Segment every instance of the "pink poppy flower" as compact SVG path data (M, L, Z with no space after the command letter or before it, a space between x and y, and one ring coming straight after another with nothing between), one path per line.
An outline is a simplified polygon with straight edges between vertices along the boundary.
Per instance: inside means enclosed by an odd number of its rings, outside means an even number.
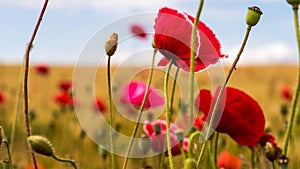
M226 97L223 98L227 101L223 102L224 110L220 120L218 124L215 124L217 131L230 135L238 144L246 146L255 146L264 132L265 120L263 112L261 108L257 102L248 95L242 91L231 87L226 87ZM203 120L205 121L210 118L212 107L209 109L207 109L207 105L211 105L210 101L214 104L218 94L219 90L212 96L209 91L204 89L200 91L197 99L196 105L203 114ZM219 108L218 112L223 112ZM222 106L222 100L220 104Z
M158 65L161 66L166 66L169 62L170 59L173 59L175 63L174 64L186 71L190 71L190 55L191 51L190 47L192 30L194 19L193 17L186 13L175 10L170 8L165 7L160 9L157 18L155 19L155 23L154 27L155 31L154 40L156 47L159 51L164 56L161 60ZM195 56L195 72L202 70L213 64L217 63L219 59L226 55L222 55L220 50L221 46L220 43L211 29L207 27L204 23L200 21L198 25L196 41Z
M123 94L122 99L121 99L123 103L129 104L140 107L142 104L145 92L146 92L147 84L137 81L133 81L135 82L131 82L124 86L123 90ZM157 107L163 105L164 105L164 98L156 93L154 88L151 86L149 90L148 96L145 103L145 108Z
M35 69L37 73L41 75L45 75L45 76L49 74L50 70L49 66L44 64L38 64L40 65L36 65Z
M0 91L0 104L3 104L5 102L5 98L3 93Z
M94 105L94 109L95 111L99 111L103 113L106 109L106 107L102 99L98 98L96 98Z
M219 155L217 160L217 164L218 168L227 169L240 169L242 164L242 163L241 159L240 159L234 155L227 151L222 151Z
M59 89L63 92L67 92L71 89L72 85L72 82L70 81L65 80L60 82L58 88L59 86Z
M138 24L135 24L131 25L130 29L131 33L137 37L141 38L142 39L147 39L147 35L144 28L140 25Z
M157 120L157 121L145 123L143 127L144 131L149 138L150 138L152 142L151 147L152 145L152 150L156 152L163 152L163 150L167 150L164 146L166 147L166 133L167 135L166 128L166 121L164 120ZM176 137L175 132L175 131L179 129L175 124L171 123L170 131L171 135L171 144L172 150L171 148L172 154L173 155L177 155L181 153L180 148L179 142ZM185 138L181 141L183 141L183 147L186 152L188 151L188 146L189 140L186 138ZM157 125L159 125L161 126L161 130L159 135L157 135L153 127ZM167 156L167 151L166 154Z

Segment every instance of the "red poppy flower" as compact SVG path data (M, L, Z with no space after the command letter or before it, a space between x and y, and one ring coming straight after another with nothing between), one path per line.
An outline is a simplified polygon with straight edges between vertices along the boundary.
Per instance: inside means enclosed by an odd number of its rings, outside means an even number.
M151 139L152 143L152 147L153 151L158 152L163 152L164 148L165 145L166 147L166 133L167 135L166 128L166 121L162 120L159 120L155 121L150 123L150 122L145 123L143 129L147 136ZM170 131L171 135L171 144L172 150L171 148L172 154L173 155L177 155L181 153L180 148L180 146L178 141L176 138L175 131L179 129L175 124L171 123ZM186 138L184 138L183 141L183 147L185 151L188 151L188 146L189 140ZM153 127L157 125L159 125L161 126L161 130L159 135L157 135Z
M240 159L234 155L227 151L222 151L219 155L217 160L217 164L218 168L227 169L240 169L241 167L242 162L241 159Z
M37 166L38 169L46 169L42 164L38 163ZM34 165L32 164L31 164L26 168L29 169L34 169Z
M170 59L173 59L174 64L186 71L190 71L190 55L191 51L190 46L191 40L191 36L194 18L186 13L178 11L177 10L165 7L160 9L157 17L155 20L154 30L155 28L154 42L156 47L165 57L162 58L158 65L160 66L164 66L168 64ZM210 65L214 64L221 58L225 56L221 54L220 49L221 47L219 42L215 35L210 28L207 27L204 23L200 21L198 25L196 40L195 57L195 73L206 68Z
M147 39L147 35L144 28L140 25L138 24L134 24L132 25L131 25L130 29L132 34L136 36L137 37L141 38L142 39Z
M3 93L1 91L0 94L0 104L3 104L5 102L5 98Z
M96 98L94 105L94 107L95 111L99 111L103 113L106 109L106 105L105 107L103 100L102 102L102 99L98 98Z
M227 100L223 102L221 100L219 108L216 112L222 112L221 107L225 106L224 107L223 113L218 124L215 124L216 130L220 132L229 134L238 144L246 146L255 146L264 132L265 120L263 112L261 108L257 102L248 95L242 91L228 86L225 90L226 97L222 98ZM209 111L207 108L207 105L211 105L210 101L214 104L218 94L219 90L212 96L209 91L204 89L200 91L197 99L195 100L198 101L194 104L200 109L198 110L203 112L203 121L210 119L212 108L211 106Z
M72 86L72 82L71 81L63 80L65 81L61 81L59 84L59 89L64 92L68 92L69 90L69 88L70 90Z
M147 84L146 84L142 82L134 81L136 82L131 82L124 86L123 91L123 95L121 99L122 102L125 103L140 107L142 104L145 92L146 92ZM163 105L164 105L164 98L157 93L153 87L150 87L147 99L146 100L144 107L146 108L157 107Z
M74 105L74 102L72 98L69 94L70 93L64 92L60 92L62 93L58 93L55 97L55 102L62 106L70 106Z
M293 96L291 88L289 86L285 86L281 89L281 93L280 93L283 99L284 99L289 102L291 101Z
M49 66L44 64L40 64L36 66L35 69L38 74L43 75L48 75L49 74L49 70L50 70Z

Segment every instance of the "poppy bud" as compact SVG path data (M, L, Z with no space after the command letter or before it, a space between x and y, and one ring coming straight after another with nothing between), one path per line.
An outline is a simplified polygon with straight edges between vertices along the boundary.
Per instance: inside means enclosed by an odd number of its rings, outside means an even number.
M266 157L267 157L269 161L273 162L277 157L277 155L276 148L271 144L273 143L267 142L265 147L265 151Z
M288 169L288 166L289 160L286 156L282 155L278 160L278 164L280 169Z
M35 152L42 155L49 156L54 156L54 149L52 145L48 139L42 136L35 135L33 136L29 136L28 139L29 143L33 150Z
M258 22L260 18L260 17L263 13L262 12L258 7L254 6L252 7L248 7L248 11L246 17L246 23L250 26L255 26Z
M4 135L3 130L1 125L0 128L0 147L4 138Z
M153 44L151 44L154 49L156 48L156 46L153 38L152 43Z
M161 133L161 125L160 124L156 124L155 126L154 124L154 130L157 136L158 135Z
M142 154L146 154L149 150L151 146L151 139L147 137L144 135L143 134L141 139L139 139L138 145L139 149L144 153Z
M118 34L116 33L112 33L107 39L105 45L106 54L110 57L111 56L114 54L117 48L118 42Z
M286 0L288 3L294 6L294 5L297 6L300 4L300 0Z
M197 164L196 160L192 158L189 158L185 160L184 165L184 169L196 169L197 168Z

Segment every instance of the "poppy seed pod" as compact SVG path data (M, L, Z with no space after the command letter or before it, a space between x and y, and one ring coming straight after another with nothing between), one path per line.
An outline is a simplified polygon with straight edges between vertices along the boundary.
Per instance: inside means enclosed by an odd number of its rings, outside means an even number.
M161 125L160 124L156 124L155 126L154 124L154 130L157 136L158 135L161 133Z
M282 155L278 160L278 164L280 169L288 169L288 166L289 160L286 156Z
M185 160L184 165L184 169L196 169L197 168L197 164L196 160L192 158L189 158Z
M117 48L118 42L118 34L116 33L112 33L107 39L105 45L105 49L106 53L109 57L113 55L114 55L115 52Z
M300 0L286 0L288 3L294 6L295 4L298 8L299 3L300 5Z
M35 152L42 155L49 156L53 156L54 154L54 149L52 145L48 139L42 136L34 135L28 137L28 141L34 152Z
M246 23L250 26L254 26L259 22L260 16L264 13L256 6L252 6L254 7L248 7L248 11L246 17Z

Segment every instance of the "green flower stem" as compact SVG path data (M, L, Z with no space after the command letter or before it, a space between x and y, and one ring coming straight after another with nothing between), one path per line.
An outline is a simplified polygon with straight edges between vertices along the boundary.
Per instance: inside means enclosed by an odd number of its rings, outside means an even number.
M170 103L171 117L174 113L173 103L175 94L176 84L179 72L179 67L177 67L176 72L175 74L173 83L171 96Z
M9 169L12 169L12 162L11 153L8 141L5 139L3 141L6 146L8 157Z
M275 164L273 160L272 165L272 169L275 169Z
M293 6L294 20L294 22L296 34L298 49L298 55L299 59L298 62L298 81L295 92L294 93L291 105L290 113L287 130L285 134L285 137L283 149L283 155L287 156L289 140L291 136L294 119L296 113L297 105L300 89L300 50L300 37L299 30L298 11L298 5L294 5L296 6Z
M184 150L182 141L181 140L180 146L180 150L183 162L186 158L186 154Z
M47 7L48 1L49 0L45 0L44 4L41 11L37 22L35 26L34 30L27 47L26 50L25 56L24 60L25 58L24 64L25 62L24 69L23 89L24 91L24 111L26 130L28 138L30 135L31 137L31 131L29 118L28 109L29 109L28 102L28 83L29 65L29 58L30 52L32 48L34 39L35 39L37 33L42 20L44 14ZM29 149L31 153L33 165L34 165L34 169L37 169L37 163L35 154L32 150L29 144L28 145Z
M111 126L109 131L110 143L110 147L111 161L112 169L114 169L116 168L115 159L114 150L113 133L113 119L112 102L112 96L111 87L111 83L110 66L111 58L109 55L108 60L107 70L108 86L109 102L109 120L110 126Z
M199 4L198 8L194 22L192 31L191 40L191 48L190 65L190 86L190 93L189 110L190 119L189 122L190 126L193 126L193 121L194 115L193 117L194 107L194 78L195 62L196 38L197 27L202 9L204 1L205 0L200 0L200 4Z
M216 132L215 140L214 145L214 165L218 164L217 163L217 161L218 147L219 133L219 132Z
M202 134L198 131L196 131L192 133L189 138L190 142L188 148L188 158L194 158L193 150L194 146L194 141L196 137L200 138L198 137Z
M170 123L170 107L168 97L168 83L170 70L173 63L173 59L172 61L171 59L166 70L164 81L164 93L166 109L166 114L167 132L167 143L168 157L169 161L170 169L174 169L173 156L172 158L171 146Z
M205 146L206 148L206 143L209 138L209 133L211 132L213 121L214 121L218 106L226 86L233 72L236 68L238 62L243 51L249 36L252 26L250 26L248 25L246 33L240 49L230 69L225 81L224 82L221 88L219 93L215 104L210 118L208 127L206 137L205 135L205 140L206 140L203 145L201 149L201 150L197 163L198 168L201 160L204 152Z
M77 168L76 164L74 160L62 158L55 155L51 156L56 160L62 162L66 162L71 164L74 168L74 169L78 169Z
M254 148L250 148L251 152L251 168L254 169L255 167L255 155Z
M211 146L212 145L208 144L208 149L207 147L209 161L212 167L212 169L217 169L215 163L214 162L214 158L211 151Z
M135 137L137 133L140 121L142 116L142 111L143 113L144 108L149 92L150 87L151 85L153 73L153 69L155 60L156 52L157 54L157 49L155 48L153 53L151 65L150 70L148 82L144 96L140 109L138 115L137 120L135 124L133 132L128 146L127 154L124 161L123 168L124 169L126 169L127 164L134 140Z

